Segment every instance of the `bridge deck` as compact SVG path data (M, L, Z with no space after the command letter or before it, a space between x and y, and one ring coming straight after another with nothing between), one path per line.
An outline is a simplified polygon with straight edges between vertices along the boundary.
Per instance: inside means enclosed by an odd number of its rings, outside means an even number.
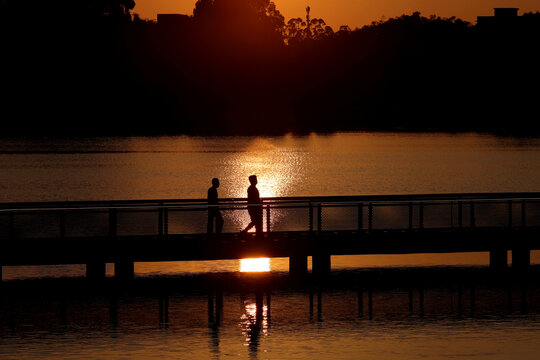
M530 250L540 250L540 229L536 227L507 229L493 228L482 228L458 230L446 229L424 229L420 231L396 230L352 231L323 231L318 233L306 231L272 232L258 237L254 234L243 235L237 234L205 235L205 234L157 236L125 236L112 239L108 237L80 238L33 239L4 246L0 256L0 264L5 265L41 265L64 264L84 264L92 262L115 262L121 260L142 262L239 259L243 258L266 257L312 256L320 254L335 255L388 254L471 252L489 252L495 250L510 250L526 248Z
M218 208L225 219L224 233L219 235L206 235L208 206L204 200L144 200L138 201L0 204L0 265L90 264L123 263L133 267L132 262L237 259L251 257L288 257L292 259L324 258L329 268L329 255L465 252L487 251L498 254L500 263L508 250L523 253L540 247L540 193L506 193L502 194L443 194L380 196L263 198L264 232L258 237L251 234L242 235L237 232L248 222L246 199L223 199ZM307 261L300 260L303 268Z

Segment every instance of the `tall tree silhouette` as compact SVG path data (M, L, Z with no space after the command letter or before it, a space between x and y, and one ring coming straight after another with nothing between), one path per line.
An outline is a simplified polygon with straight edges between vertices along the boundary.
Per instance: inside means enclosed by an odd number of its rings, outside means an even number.
M225 40L230 44L253 46L258 48L282 42L282 33L284 26L284 18L276 7L274 3L268 0L198 0L195 5L193 16L196 24L207 34L222 41Z

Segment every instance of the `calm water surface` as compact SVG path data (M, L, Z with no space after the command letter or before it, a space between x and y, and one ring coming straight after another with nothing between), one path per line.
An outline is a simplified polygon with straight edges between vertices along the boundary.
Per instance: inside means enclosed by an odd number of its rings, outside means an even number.
M249 174L258 174L261 196L342 195L519 191L540 191L540 139L514 139L472 134L457 135L439 134L343 133L328 136L238 137L217 138L196 137L113 138L72 140L1 140L0 145L0 201L40 201L187 198L205 198L212 177L219 177L221 181L220 197L245 197Z
M210 138L202 137L110 138L73 140L45 140L5 139L0 142L0 198L1 202L178 198L204 198L212 177L220 177L220 197L245 197L249 174L258 174L261 196L397 194L410 193L540 191L540 140L504 138L473 134L450 135L437 134L342 133L333 135ZM508 307L509 296L503 291L478 291L476 316L458 314L456 291L445 289L425 293L425 311L421 315L416 304L412 313L408 313L407 292L374 293L374 318L359 317L356 291L327 292L323 294L321 312L310 313L307 295L303 293L277 293L272 295L271 312L266 301L261 316L257 317L255 301L251 295L225 294L224 313L219 326L209 326L206 297L198 295L180 295L170 298L169 324L159 323L157 299L120 298L116 320L111 320L109 299L69 300L62 322L57 301L22 300L7 306L4 298L0 326L0 359L9 359L374 359L448 359L463 358L486 359L537 359L540 352L539 293L533 289L527 293L528 310L519 312L519 294L513 294L514 309ZM388 267L454 265L487 265L488 254L468 254L332 257L333 269ZM136 277L207 272L236 272L253 269L264 271L287 271L288 259L269 259L254 265L236 261L136 264ZM4 268L4 279L39 277L84 276L85 266L54 266L48 267Z
M311 312L307 293L278 291L272 294L270 308L266 296L259 314L253 294L224 293L222 315L209 322L206 297L195 294L174 295L169 298L168 320L160 322L157 297L118 297L115 315L111 317L110 300L106 298L92 297L82 300L71 299L65 302L62 316L61 303L56 300L42 301L24 300L11 306L10 313L2 312L0 334L0 355L2 359L318 359L449 359L462 358L485 359L537 359L540 348L540 324L537 319L540 292L528 290L526 314L521 312L519 289L510 300L514 307L509 307L508 296L505 290L477 289L475 295L475 314L471 317L468 292L462 295L463 309L458 309L458 292L451 289L426 289L424 293L424 308L419 311L419 292L413 291L413 311L409 312L407 291L397 290L375 291L373 295L373 308L371 320L368 315L366 296L363 300L364 308L359 314L357 291L341 290L321 293L320 306L316 295Z

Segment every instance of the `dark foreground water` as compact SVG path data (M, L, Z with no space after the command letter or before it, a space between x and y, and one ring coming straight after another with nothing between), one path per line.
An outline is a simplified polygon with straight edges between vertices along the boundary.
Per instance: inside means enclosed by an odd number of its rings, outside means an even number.
M285 275L273 274L218 275L203 278L147 279L129 286L106 284L99 290L83 290L84 279L75 279L67 283L39 280L10 286L10 294L3 293L0 321L0 358L5 359L422 359L451 359L460 358L483 359L537 359L540 352L540 288L536 280L522 284L477 276L483 269L422 268L421 270L402 269L394 273L364 277L342 272L323 285L312 283L288 284ZM49 288L48 294L35 294Z

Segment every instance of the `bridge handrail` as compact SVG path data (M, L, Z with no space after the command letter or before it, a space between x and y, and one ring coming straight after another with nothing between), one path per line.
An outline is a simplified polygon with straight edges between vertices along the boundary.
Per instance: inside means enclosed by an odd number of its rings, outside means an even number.
M359 204L372 204L378 206L391 206L423 203L427 205L445 204L469 201L479 202L524 201L540 201L540 192L532 193L467 193L443 194L384 195L342 196L283 197L268 197L262 198L263 205L269 205L273 208L290 207L306 207L310 205L339 206L355 206ZM126 210L157 210L161 208L172 210L207 209L214 205L208 205L206 199L163 199L161 200L133 200L111 201L96 201L84 202L80 201L58 202L28 202L0 203L0 213L12 212L57 211L75 211ZM249 205L246 198L222 198L218 206L223 209L229 207L245 209L249 206L259 206L257 205Z

